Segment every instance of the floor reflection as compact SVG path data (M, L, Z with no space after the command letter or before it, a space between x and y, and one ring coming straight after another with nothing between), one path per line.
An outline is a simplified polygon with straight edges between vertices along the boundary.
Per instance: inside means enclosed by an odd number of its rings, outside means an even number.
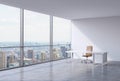
M119 66L120 68L120 62L116 63L117 62L110 62L106 65L103 65L105 66L99 64L95 65L91 64L85 64L81 63L79 59L77 60L65 59L67 60L63 60L51 62L37 65L35 65L27 67L19 68L5 71L1 71L0 74L0 81L119 81L120 79L119 74L120 76L120 71Z

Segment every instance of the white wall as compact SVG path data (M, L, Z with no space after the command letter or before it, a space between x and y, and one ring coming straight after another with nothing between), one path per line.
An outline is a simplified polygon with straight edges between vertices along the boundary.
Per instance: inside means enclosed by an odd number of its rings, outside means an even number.
M108 52L108 60L119 61L120 61L120 35L119 37L120 33L120 17L107 17L103 18L95 18L87 19L73 20L72 23L72 49L76 50L80 50L81 52L85 51L86 46L89 45L93 45L94 47L94 51L104 51Z

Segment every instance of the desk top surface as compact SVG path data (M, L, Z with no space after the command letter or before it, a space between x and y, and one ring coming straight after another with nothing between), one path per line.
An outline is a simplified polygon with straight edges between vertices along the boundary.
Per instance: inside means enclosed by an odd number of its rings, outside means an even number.
M79 53L81 51L77 50L68 50L70 51L66 51L66 53ZM91 52L94 54L107 54L107 52ZM88 52L83 52L86 53Z
M107 52L93 52L93 54L107 54Z

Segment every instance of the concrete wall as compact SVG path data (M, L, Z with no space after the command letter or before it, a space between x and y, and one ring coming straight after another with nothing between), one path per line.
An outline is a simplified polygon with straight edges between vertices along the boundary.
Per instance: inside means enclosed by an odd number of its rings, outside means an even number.
M93 45L94 47L94 51L103 51L108 52L108 60L119 61L120 61L120 17L105 17L103 18L96 18L86 19L72 20L72 49L76 50L80 50L82 54L83 50L84 52L86 47L88 45Z

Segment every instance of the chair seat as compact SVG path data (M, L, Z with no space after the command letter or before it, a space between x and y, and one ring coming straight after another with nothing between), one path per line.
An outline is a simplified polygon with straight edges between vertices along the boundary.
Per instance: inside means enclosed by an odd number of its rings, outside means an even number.
M92 53L86 53L86 54L82 56L84 57L91 57L92 55Z

